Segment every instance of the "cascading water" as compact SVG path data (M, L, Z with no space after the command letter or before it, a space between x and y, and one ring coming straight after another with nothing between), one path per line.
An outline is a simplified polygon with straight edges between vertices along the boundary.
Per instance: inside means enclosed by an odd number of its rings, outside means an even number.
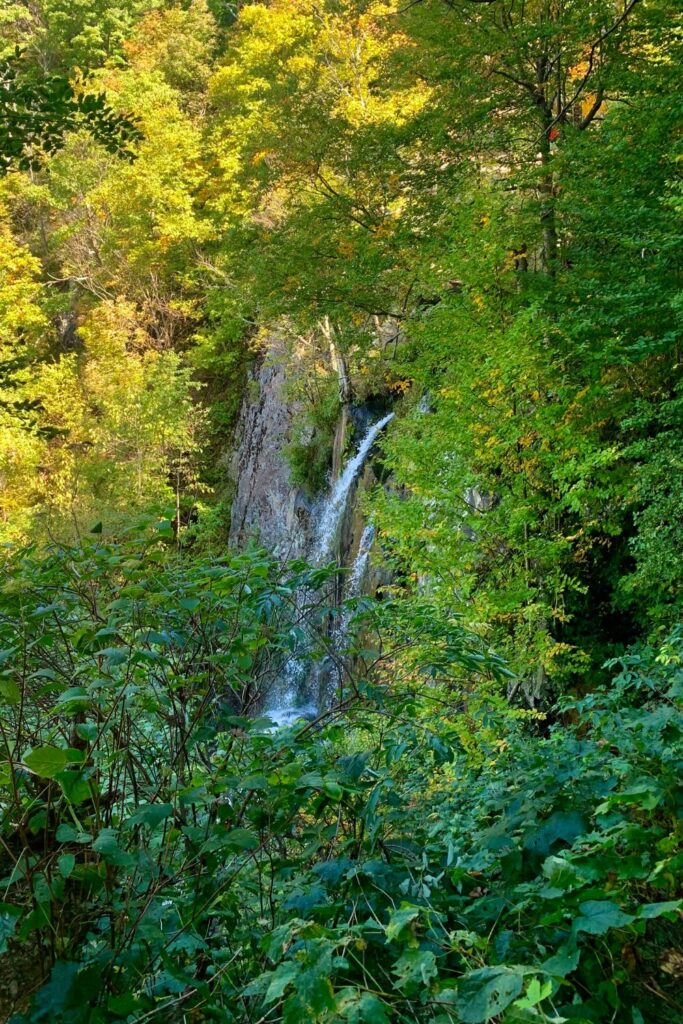
M365 528L361 537L357 554L346 582L345 595L347 599L361 596L369 564L371 551L375 540L376 532L374 524L369 523ZM335 632L335 647L340 650L344 648L349 628L351 616L349 612L345 612Z
M362 441L356 454L347 464L338 480L337 480L323 509L318 528L318 538L315 555L317 564L323 563L331 555L346 508L349 493L378 435L394 417L394 413L390 413L370 428Z
M378 436L395 415L391 413L372 425L363 439L355 455L346 465L321 510L314 548L314 562L320 566L330 559L344 518L351 489L367 458ZM278 726L290 724L300 718L311 718L316 714L318 695L312 692L317 687L310 684L308 666L297 651L288 660L280 685L272 695L265 713ZM361 591L375 534L375 528L370 524L364 531L346 588L348 596L358 596ZM331 639L336 646L345 637L349 620L345 618ZM306 595L302 595L302 601L306 601Z
M360 541L358 551L348 578L347 587L347 597L355 597L361 594L368 566L371 550L375 539L376 531L374 524L370 523L365 528Z
M293 655L288 661L283 673L282 684L278 692L271 694L268 707L265 712L266 716L278 727L289 725L302 718L312 719L316 716L318 709L316 704L311 700L307 700L304 692L306 687L307 667L303 661Z

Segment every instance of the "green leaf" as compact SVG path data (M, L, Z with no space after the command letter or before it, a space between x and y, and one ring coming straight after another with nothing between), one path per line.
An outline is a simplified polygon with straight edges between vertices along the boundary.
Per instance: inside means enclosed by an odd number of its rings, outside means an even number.
M24 759L24 764L34 773L45 778L53 778L68 765L68 755L65 750L53 747L46 746L33 749Z
M120 1017L128 1018L129 1016L142 1008L144 1004L140 1002L140 997L136 997L133 993L128 992L120 995L110 997L107 1004L108 1010Z
M75 865L76 859L73 854L63 854L58 859L58 869L63 878L68 878L73 871Z
M226 835L224 840L226 844L242 850L252 850L257 848L259 844L257 838L246 829L239 828L229 831Z
M70 804L77 805L82 803L91 796L91 792L89 784L81 772L72 770L67 770L57 774L55 777Z
M536 1006L551 995L553 990L553 983L549 980L542 982L536 977L531 980L523 997L515 1002L515 1007L521 1009L529 1009Z
M523 971L506 967L486 967L472 972L459 982L456 1004L461 1020L467 1024L482 1024L505 1010L521 993L523 981Z
M544 962L542 970L551 975L558 976L563 978L575 971L578 966L580 958L580 950L576 947L562 947L556 954Z
M544 861L543 868L543 875L548 878L552 886L561 890L565 890L575 885L580 883L581 879L578 871L575 865L570 861L558 856L550 856Z
M335 802L340 802L343 796L343 787L338 783L331 780L326 780L323 785L323 791L329 798Z
M78 736L87 742L92 743L97 739L98 733L98 727L93 723L79 723L76 727L76 731Z
M93 845L93 849L99 853L106 862L114 866L124 868L129 868L133 866L135 862L134 858L120 847L118 841L115 829L106 828L101 830Z
M340 993L341 998L338 1003L339 1009L343 1016L343 1020L350 1024L389 1024L389 1017L384 1004L374 995L368 992L359 993L356 989Z
M129 659L130 653L128 649L124 648L119 648L109 647L96 652L96 656L105 658L112 665L120 665L124 663Z
M548 820L538 829L529 835L524 844L526 850L545 855L549 854L553 845L559 841L571 844L586 828L586 821L582 815L577 812L558 812L552 814Z
M154 829L160 823L173 814L173 806L169 803L143 805L126 820L124 828L127 828L141 824L147 825L150 829Z
M86 844L92 842L92 835L85 831L80 831L70 824L63 823L58 826L56 833L56 837L59 842L64 843L74 842L80 844Z
M17 683L11 679L5 678L0 680L0 698L4 698L5 702L11 705L16 705L20 703L21 697L21 690Z
M421 986L428 986L438 973L435 954L429 950L411 950L406 951L397 961L392 972L397 976L396 987L408 993Z
M393 941L397 939L408 925L420 915L420 908L409 906L403 906L391 914L390 920L385 929L386 936L389 941Z
M359 1013L358 1020L363 1022L363 1024L388 1024L389 1020L386 1010L384 1006L377 997L369 993L363 993L358 1008Z
M63 712L82 710L91 703L91 698L84 687L71 687L63 692L57 699L57 704Z
M683 909L683 899L678 900L640 905L638 913L638 917L645 920L649 920L654 919L662 915L675 914Z
M297 964L291 962L287 962L279 965L276 970L272 973L270 982L267 989L264 1000L266 1004L274 1002L280 999L289 985L294 981L299 972L299 968Z
M12 904L4 903L0 903L0 956L7 951L7 942L14 932L24 912L22 908Z
M574 921L573 927L575 933L584 932L595 935L602 935L612 928L617 927L623 927L631 923L634 919L633 915L624 913L613 901L587 901L579 905L580 915Z

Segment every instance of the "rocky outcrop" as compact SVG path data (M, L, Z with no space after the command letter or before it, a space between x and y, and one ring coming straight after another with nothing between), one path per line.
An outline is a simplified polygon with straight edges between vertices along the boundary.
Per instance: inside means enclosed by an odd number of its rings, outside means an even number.
M286 449L299 408L288 392L287 383L304 372L296 353L292 354L276 335L269 337L251 374L238 422L230 473L234 489L231 516L230 544L234 547L241 548L250 540L256 541L280 559L304 558L315 563L337 559L341 565L349 565L354 559L365 524L356 499L357 492L371 488L376 480L368 458L375 438L391 417L379 403L341 404L334 444L330 492L312 498L292 481ZM356 453L345 453L347 433L352 423L356 440ZM340 372L338 358L334 366L340 376L340 394L346 371Z
M310 547L311 535L311 503L303 491L292 483L290 469L285 450L297 408L286 395L286 383L295 369L294 362L281 340L274 336L267 339L258 363L251 372L248 388L238 422L230 474L235 490L232 506L230 540L232 546L241 547L252 538L283 560L304 556Z

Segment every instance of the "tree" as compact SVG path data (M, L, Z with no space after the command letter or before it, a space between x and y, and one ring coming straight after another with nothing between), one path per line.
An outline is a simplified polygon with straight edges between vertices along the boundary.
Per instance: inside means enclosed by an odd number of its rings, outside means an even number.
M194 456L198 451L201 414L192 407L190 375L174 352L156 352L130 304L121 301L101 304L86 317L80 329L83 352L64 355L54 362L34 363L17 374L16 400L24 402L32 434L43 438L40 481L40 508L34 509L41 532L60 538L80 531L100 519L113 528L132 514L176 503L174 471L182 472L181 459Z
M16 373L39 348L41 334L47 322L40 305L39 262L25 247L18 243L11 230L7 210L4 204L0 206L0 261L3 271L0 281L0 533L5 540L24 536L40 487L40 470L44 444L33 428L16 386Z
M103 94L89 90L87 76L74 81L59 73L46 73L31 67L18 51L16 56L0 60L0 173L5 173L12 167L27 168L39 166L47 154L53 153L62 147L66 134L82 126L107 151L129 158L133 157L133 145L143 137L133 119L113 111Z

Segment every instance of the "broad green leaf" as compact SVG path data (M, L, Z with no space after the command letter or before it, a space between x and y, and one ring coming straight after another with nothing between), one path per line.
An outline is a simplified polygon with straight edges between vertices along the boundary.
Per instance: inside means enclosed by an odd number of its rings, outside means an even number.
M409 949L399 958L391 971L397 978L396 987L409 995L417 987L428 986L437 975L438 971L435 954L430 950Z
M223 841L226 845L231 846L237 849L248 850L252 850L257 848L259 844L258 840L252 833L245 829L239 828L229 831L225 836Z
M16 705L20 703L21 697L21 692L20 688L16 682L9 678L0 678L0 703L4 700L7 704Z
M368 992L360 992L356 990L344 990L337 996L337 1008L343 1019L348 1024L389 1024L389 1019L386 1007L378 997Z
M583 815L575 811L563 812L558 811L552 814L548 820L538 829L532 832L526 839L524 844L525 849L542 854L548 854L555 843L559 841L571 844L586 828L586 821Z
M614 927L624 927L634 920L633 915L624 913L613 901L587 901L579 905L580 914L573 922L574 933L585 932L595 935L602 935Z
M63 854L58 859L58 865L59 871L63 878L68 878L73 871L76 859L73 854Z
M64 843L74 842L80 844L86 844L92 842L92 835L86 831L79 831L72 825L67 823L63 823L58 826L56 833L56 837L59 842Z
M326 780L323 785L323 790L326 795L335 802L340 802L343 796L343 789L341 785L335 781L331 780Z
M104 658L112 665L114 666L123 664L128 661L131 653L127 648L119 648L109 647L96 652L97 656Z
M114 829L106 828L101 830L92 845L93 850L101 854L104 860L108 863L114 866L124 868L131 868L135 863L135 859L128 853L121 848L118 842L117 833Z
M59 772L55 777L70 804L76 805L81 804L92 795L89 783L80 771L72 770Z
M77 735L82 739L86 740L86 742L91 743L97 739L98 733L98 727L93 723L79 723L76 727Z
M159 824L173 814L173 806L169 803L141 805L126 821L124 827L127 828L142 824L146 825L152 830Z
M638 917L647 920L651 920L663 915L674 915L683 910L683 899L654 903L641 905L638 912Z
M464 977L458 984L456 1006L461 1019L466 1024L483 1024L504 1011L521 993L523 982L523 972L517 969L505 967L486 967L474 971Z
M533 978L529 984L522 998L515 1001L515 1007L521 1009L529 1009L536 1006L551 995L553 990L553 983L549 979L542 982L537 978Z
M393 941L397 939L409 924L420 916L420 908L405 906L397 910L392 912L389 922L385 927L385 932L388 940Z
M265 996L264 1001L267 1005L280 999L289 985L293 983L299 973L300 969L297 964L291 962L287 962L279 965L275 971L270 976L271 979L268 985Z
M74 712L85 709L91 702L91 698L87 691L84 687L71 687L58 696L57 704L63 711L72 711Z
M576 970L580 959L580 950L576 947L563 947L553 956L544 962L543 969L547 974L564 977Z
M0 903L0 956L6 951L8 939L13 935L21 917L24 912L22 907L6 903Z
M24 762L31 771L44 778L53 778L67 766L69 760L67 752L59 748L47 746L35 748L24 758Z
M550 856L544 861L543 868L543 873L549 880L552 886L561 890L565 890L581 882L579 871L572 862L564 858L557 856Z

